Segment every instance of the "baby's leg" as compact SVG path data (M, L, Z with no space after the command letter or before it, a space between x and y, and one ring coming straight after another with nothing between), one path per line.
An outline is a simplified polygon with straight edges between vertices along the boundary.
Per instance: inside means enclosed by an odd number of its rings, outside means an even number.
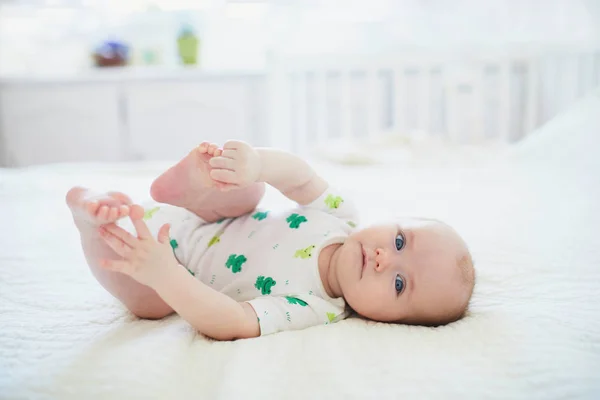
M211 168L208 163L217 146L207 143L203 143L191 151L187 156L156 179L151 186L151 195L155 201L185 208L197 215L207 222L213 222L225 217L236 217L255 210L265 191L265 183L256 183L247 187L225 191L221 191L214 186L209 174Z
M82 246L87 261L92 273L103 287L126 306L133 313L141 318L158 319L170 314L174 311L150 288L121 273L106 270L99 265L99 259L122 259L103 241L98 232L99 226L115 222L119 219L128 215L130 199L122 193L109 193L101 195L94 195L87 189L76 187L67 192L66 201L72 212L75 224L80 232Z

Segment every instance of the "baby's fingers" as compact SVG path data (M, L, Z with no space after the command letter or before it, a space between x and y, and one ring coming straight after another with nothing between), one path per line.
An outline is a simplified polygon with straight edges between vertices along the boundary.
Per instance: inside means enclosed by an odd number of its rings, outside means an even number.
M230 190L235 189L240 187L239 185L224 183L217 181L215 181L215 185L217 188L218 189L225 192Z
M139 239L147 239L152 238L152 235L146 224L143 219L143 214L139 213L137 209L138 207L141 208L140 206L134 205L130 214L130 218L133 224Z
M120 239L108 231L102 226L99 230L100 235L106 244L116 253L121 257L126 258L129 254L132 248Z
M225 183L239 185L241 181L238 175L235 171L224 169L213 169L210 173L211 179Z
M229 158L223 157L214 157L210 159L209 163L212 168L225 169L230 170L234 170L235 168L235 160Z
M229 150L229 149L233 150L242 149L248 146L245 142L234 140L229 140L224 144L223 149L225 150Z
M122 228L113 223L114 224L107 224L102 227L111 234L119 239L130 247L134 247L138 241L138 239Z
M237 150L231 149L226 149L221 152L220 156L232 159L236 159L238 154Z
M169 232L170 230L170 225L168 224L164 224L159 230L157 237L158 242L162 244L167 243L170 241L170 236Z

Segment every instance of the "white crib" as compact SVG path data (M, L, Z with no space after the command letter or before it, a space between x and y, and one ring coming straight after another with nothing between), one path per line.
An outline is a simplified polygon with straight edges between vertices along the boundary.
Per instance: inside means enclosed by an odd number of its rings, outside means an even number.
M580 49L511 52L481 54L407 54L390 57L345 56L273 57L268 74L270 144L302 153L335 139L359 143L388 136L409 140L425 137L445 142L474 144L509 143L521 138L600 83L600 50Z

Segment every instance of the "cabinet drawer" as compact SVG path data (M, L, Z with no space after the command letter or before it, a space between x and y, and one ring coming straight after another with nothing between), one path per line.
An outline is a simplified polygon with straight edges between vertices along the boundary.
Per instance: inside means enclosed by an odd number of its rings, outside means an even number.
M129 130L127 136L132 153L136 159L171 160L180 158L201 142L206 141L221 143L229 139L250 140L250 135L247 126L248 117L247 89L242 81L213 81L189 82L160 82L129 85L126 90L128 123Z
M7 161L10 166L22 166L36 164L59 162L104 161L116 161L121 159L122 149L120 138L117 87L110 85L50 85L34 86L24 85L4 87L0 92L1 122Z

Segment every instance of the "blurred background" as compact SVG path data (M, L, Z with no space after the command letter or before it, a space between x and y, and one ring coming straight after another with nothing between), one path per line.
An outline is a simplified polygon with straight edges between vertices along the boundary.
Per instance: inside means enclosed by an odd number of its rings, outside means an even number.
M254 144L282 147L310 157L320 157L348 164L365 164L388 160L408 159L442 163L455 159L484 158L514 144L600 84L600 0L261 0L0 0L0 166L13 167L66 162L103 162L173 160L180 157L204 139L220 143L234 137Z

